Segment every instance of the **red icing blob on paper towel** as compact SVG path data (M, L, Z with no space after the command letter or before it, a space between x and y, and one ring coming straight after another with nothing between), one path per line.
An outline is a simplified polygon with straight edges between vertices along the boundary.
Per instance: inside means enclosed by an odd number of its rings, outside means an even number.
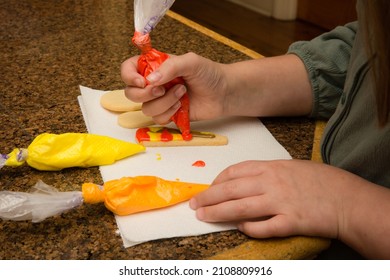
M197 161L192 164L192 166L199 167L205 167L206 165L206 163L204 161L200 160Z

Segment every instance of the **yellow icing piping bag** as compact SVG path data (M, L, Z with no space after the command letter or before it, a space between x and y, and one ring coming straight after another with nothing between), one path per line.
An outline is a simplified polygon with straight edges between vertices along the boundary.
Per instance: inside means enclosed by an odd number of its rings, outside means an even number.
M84 133L71 133L57 134L43 133L36 137L27 149L22 149L16 148L9 154L0 156L0 168L4 166L20 166L26 163L33 168L44 171L56 171L71 167L86 167L106 165L112 164L116 161L144 151L145 147L141 145L120 140L106 136Z
M11 220L15 221L30 220L33 222L39 222L49 217L57 215L69 210L80 206L84 203L92 204L97 203L104 203L107 209L118 215L127 215L171 206L188 200L194 195L207 189L210 185L166 180L153 176L137 176L135 177L124 177L120 179L108 181L102 186L90 183L84 183L82 186L82 191L60 192L56 189L40 181L27 193L22 192L0 191L0 217L4 220Z

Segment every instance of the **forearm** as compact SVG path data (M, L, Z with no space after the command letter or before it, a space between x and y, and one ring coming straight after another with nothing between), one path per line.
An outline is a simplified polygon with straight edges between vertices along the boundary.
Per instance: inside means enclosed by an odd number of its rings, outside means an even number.
M361 182L350 186L348 192L344 194L345 200L343 204L345 206L342 212L343 216L338 219L342 221L340 228L339 235L339 239L354 248L367 258L374 259L390 259L390 240L389 236L390 230L390 221L389 217L390 209L390 189L373 184L363 180Z
M224 69L229 91L226 96L225 111L227 115L266 116L292 116L307 115L311 112L312 106L312 92L307 72L303 63L296 55L285 55L282 56L252 60L226 65Z

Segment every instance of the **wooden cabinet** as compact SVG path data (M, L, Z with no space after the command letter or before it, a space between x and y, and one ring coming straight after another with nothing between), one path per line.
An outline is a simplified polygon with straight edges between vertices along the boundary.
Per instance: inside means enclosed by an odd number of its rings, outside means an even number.
M343 25L349 22L357 20L356 7L356 0L298 0L298 5L297 18L314 24L329 30L339 25Z

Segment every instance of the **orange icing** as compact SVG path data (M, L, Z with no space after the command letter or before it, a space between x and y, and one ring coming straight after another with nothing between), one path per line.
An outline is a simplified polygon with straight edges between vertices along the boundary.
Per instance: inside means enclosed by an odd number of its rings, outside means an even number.
M128 215L134 213L146 211L165 207L177 204L184 201L188 200L199 192L206 190L209 186L205 184L201 184L175 181L170 181L154 176L137 176L135 177L124 177L120 179L108 181L101 187L91 183L85 183L82 187L83 198L85 203L93 203L104 202L107 209L118 215Z

